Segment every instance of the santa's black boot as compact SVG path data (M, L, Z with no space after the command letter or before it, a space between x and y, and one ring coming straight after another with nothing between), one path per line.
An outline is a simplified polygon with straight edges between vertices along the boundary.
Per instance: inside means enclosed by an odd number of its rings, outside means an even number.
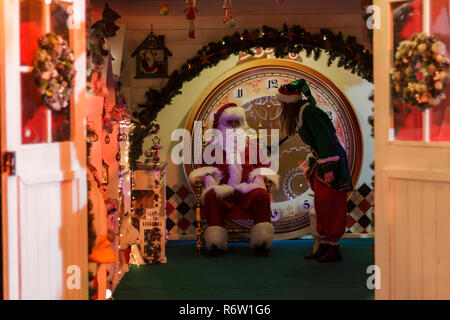
M268 257L270 252L273 238L274 228L271 222L261 222L254 225L251 230L251 240L250 238L251 246L254 251L255 256L260 257Z
M337 262L342 260L342 256L340 252L339 245L329 245L327 254L322 257L323 258L318 259L319 262L324 263L333 262Z
M318 259L322 257L327 254L328 250L329 244L325 244L321 243L316 251L316 252L306 255L304 258L308 260L313 259Z
M255 256L260 257L268 257L270 253L270 249L266 248L265 245L259 245L261 246L257 246L254 248L254 252Z
M224 254L224 250L219 249L216 245L212 245L211 247L212 248L208 250L208 255L211 257L219 257L223 255Z
M211 257L217 257L222 256L227 248L228 231L224 227L218 226L210 226L205 230L204 237L205 243L208 250L208 255Z

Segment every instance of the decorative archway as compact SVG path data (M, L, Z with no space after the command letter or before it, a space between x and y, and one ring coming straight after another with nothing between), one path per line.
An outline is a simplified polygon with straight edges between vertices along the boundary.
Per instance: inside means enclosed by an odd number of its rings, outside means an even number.
M136 162L143 153L143 142L146 136L152 131L153 123L160 110L171 103L173 98L180 94L184 83L190 81L199 75L203 69L213 67L221 61L226 59L231 55L236 55L242 52L252 53L252 48L274 48L275 58L283 57L290 53L294 54L304 52L309 57L313 54L314 60L318 60L323 51L327 52L329 67L336 59L338 67L343 68L370 82L373 82L372 53L362 45L358 43L355 37L351 36L344 37L342 33L335 33L329 29L321 29L319 33L312 34L299 25L289 27L285 24L281 31L264 25L261 31L257 29L251 31L237 32L230 36L225 36L221 41L203 46L193 58L189 59L177 70L172 73L165 87L159 90L150 88L146 93L146 102L137 106L140 110L133 113L135 126L130 135L129 165L132 170L136 169Z

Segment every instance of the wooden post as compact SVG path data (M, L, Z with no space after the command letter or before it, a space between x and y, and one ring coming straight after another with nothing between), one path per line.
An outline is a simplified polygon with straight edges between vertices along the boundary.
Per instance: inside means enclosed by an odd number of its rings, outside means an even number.
M197 252L200 253L202 245L202 239L201 239L203 231L202 228L203 227L201 221L201 211L200 213L201 207L201 194L202 182L198 181L195 186L196 188L196 194L197 198L196 207L196 223L197 221L196 231L197 243L196 241Z

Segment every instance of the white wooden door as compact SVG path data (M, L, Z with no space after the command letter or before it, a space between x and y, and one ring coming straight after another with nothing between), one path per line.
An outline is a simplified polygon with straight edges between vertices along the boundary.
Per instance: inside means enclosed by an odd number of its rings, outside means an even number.
M5 299L84 299L88 297L87 254L87 208L85 118L85 14L85 0L1 0L0 5L0 29L1 71L2 139L2 155L6 152L15 152L15 173L8 176L2 191L2 202L6 204L7 210L4 214L3 226L4 236L3 248L6 259L4 266L5 282ZM70 106L60 112L54 112L42 106L33 83L32 62L34 52L37 47L37 38L48 32L55 32L68 40L75 56L76 79Z
M380 267L381 288L375 291L376 299L450 299L450 127L450 85L445 89L447 97L439 106L425 112L414 111L408 112L406 106L393 103L391 95L391 70L396 47L400 41L409 38L413 33L422 32L437 35L450 49L450 0L417 0L411 1L375 0L374 4L380 7L381 19L380 29L374 31L375 126L375 263Z

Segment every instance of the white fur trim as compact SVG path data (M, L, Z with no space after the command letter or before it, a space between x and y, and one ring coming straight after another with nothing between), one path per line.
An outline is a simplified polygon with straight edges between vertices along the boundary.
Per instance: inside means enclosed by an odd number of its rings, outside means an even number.
M310 158L317 159L317 157L313 154L315 153L312 152L308 153L307 158L308 161Z
M275 97L275 99L281 102L288 103L295 103L301 100L302 99L302 95L295 94L289 95L278 93L277 93Z
M204 204L204 199L206 195L210 190L214 190L215 193L217 198L220 199L225 198L233 194L235 189L233 187L226 184L221 184L219 185L215 185L210 187L203 190L201 196L201 203Z
M251 230L251 247L253 248L257 246L263 245L268 249L270 249L272 245L274 230L272 223L268 222L262 222L253 226Z
M319 164L323 164L329 162L336 162L341 158L338 155L336 156L334 156L322 159L318 159L317 161Z
M234 119L239 119L242 125L240 127L244 129L248 128L248 123L247 125L245 111L243 108L239 107L230 107L225 109L219 117L218 126L227 120Z
M310 223L310 232L313 237L317 239L321 238L321 237L317 230L317 219L315 210L314 208L309 211Z
M249 178L252 183L257 176L262 176L268 180L272 182L275 189L278 189L279 183L279 175L269 168L265 167L260 167L262 168L257 168L253 170L249 173Z
M308 105L309 107L309 103L305 103L301 108L299 112L297 128L297 132L300 129L303 123L303 114L304 110Z
M209 226L206 230L204 234L204 239L208 250L212 249L212 245L216 245L219 249L224 250L228 249L227 248L228 236L228 232L225 228L218 226Z
M246 194L251 191L257 189L261 189L266 190L265 188L258 184L254 183L242 183L236 186L236 190L240 191L241 193Z
M211 175L218 180L220 180L222 176L222 175L221 171L217 168L212 166L207 166L209 167L204 167L198 168L192 171L189 175L189 180L191 184L195 184L196 181L203 178L203 177L207 175Z

